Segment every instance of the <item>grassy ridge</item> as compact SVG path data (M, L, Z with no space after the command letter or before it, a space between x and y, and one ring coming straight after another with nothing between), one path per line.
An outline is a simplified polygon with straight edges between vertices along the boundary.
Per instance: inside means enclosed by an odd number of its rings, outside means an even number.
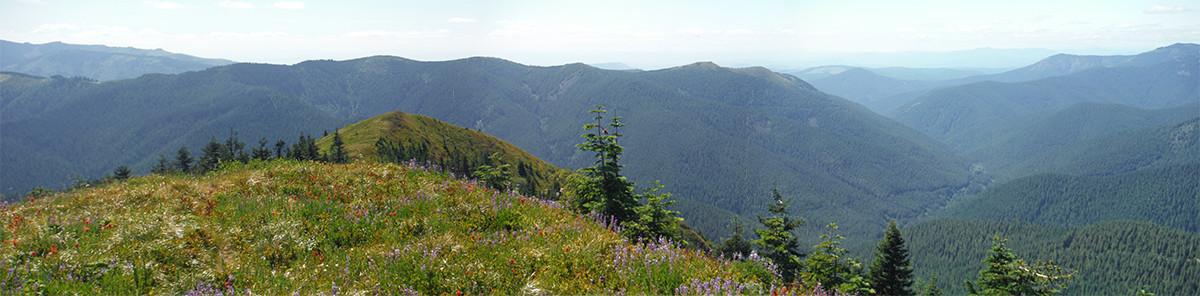
M557 203L494 190L410 163L405 165L362 163L331 165L305 162L280 161L227 166L205 176L151 176L4 205L0 210L3 225L0 267L10 271L0 278L0 294L39 292L50 294L188 294L242 293L265 294L496 294L543 293L557 294L702 292L768 293L775 278L763 264L709 259L702 254L661 243L630 244L594 217L576 216Z
M457 162L466 165L465 170L470 172L480 165L495 165L487 158L493 153L500 153L502 163L512 165L509 171L513 185L519 186L522 192L530 193L545 197L556 196L565 176L571 172L556 167L507 142L481 132L451 125L429 117L395 111L376 116L347 126L340 130L340 134L351 157L367 160L386 161L376 150L376 140L383 138L410 148L416 145L424 147L424 155L418 158L442 164L446 167ZM332 134L317 141L317 145L327 154L333 141Z

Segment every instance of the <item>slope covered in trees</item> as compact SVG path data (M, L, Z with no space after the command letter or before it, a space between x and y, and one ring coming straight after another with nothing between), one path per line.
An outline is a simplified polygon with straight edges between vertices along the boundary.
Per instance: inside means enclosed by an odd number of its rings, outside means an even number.
M1200 284L1193 280L1200 277L1200 236L1194 233L1144 222L1126 221L1109 221L1075 227L1053 227L1021 222L970 221L947 219L940 219L919 223L903 229L904 237L910 248L914 270L919 278L928 278L936 272L938 279L937 283L947 295L965 295L964 280L974 280L978 275L994 236L1008 238L1007 245L1018 258L1034 258L1051 261L1063 268L1076 272L1063 291L1063 295L1130 295L1145 287L1145 291L1161 295L1193 295L1200 292Z
M1081 103L1059 111L994 125L953 139L964 158L982 165L983 169L1004 181L1036 173L1063 173L1081 175L1110 175L1146 168L1200 161L1200 147L1195 143L1200 136L1197 132L1194 120L1200 115L1200 105L1194 103L1172 108L1149 110L1115 104Z
M0 71L10 71L42 76L86 77L92 79L103 81L132 78L151 73L171 74L201 70L211 67L232 64L230 60L208 59L168 52L161 49L152 50L112 47L97 45L81 45L56 42L41 44L20 43L0 40Z
M813 221L838 219L850 238L881 230L889 218L914 217L944 201L943 195L969 183L965 164L944 149L937 141L843 99L823 94L801 80L759 68L729 69L706 63L638 73L602 70L580 64L536 68L489 57L440 62L420 62L394 57L372 57L347 61L310 61L291 66L238 64L176 75L149 75L136 79L98 83L61 83L65 79L49 79L38 86L5 94L4 102L60 102L46 108L33 104L4 112L31 114L24 119L2 121L0 128L21 132L4 134L3 186L17 192L39 184L54 188L78 174L91 178L126 163L135 171L146 171L159 153L171 154L182 145L198 147L211 136L235 127L247 139L293 139L301 133L314 134L390 111L427 115L452 124L492 134L562 168L579 168L590 164L589 154L577 151L578 127L594 104L604 104L631 126L622 130L628 176L640 185L659 178L683 205L714 208L680 211L726 214L711 220L721 224L692 226L719 238L730 213L758 214L771 188L778 188L816 216ZM69 165L63 159L83 159ZM8 178L9 174L30 177Z
M1081 177L1055 174L1037 175L1018 179L992 188L976 197L960 201L948 208L944 216L965 219L999 221L1023 221L1052 226L1080 226L1108 220L1131 220L1144 221L1192 232L1200 232L1200 220L1195 213L1200 213L1200 169L1200 163L1191 163L1109 176L1093 177Z

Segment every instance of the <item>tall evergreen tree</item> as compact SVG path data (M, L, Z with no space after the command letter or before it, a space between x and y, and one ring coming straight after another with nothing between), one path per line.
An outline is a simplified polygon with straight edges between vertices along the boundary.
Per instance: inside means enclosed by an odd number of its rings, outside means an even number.
M202 150L202 154L197 164L197 169L199 174L203 174L218 169L224 157L228 157L228 153L223 145L222 145L213 137L207 145Z
M129 179L132 175L132 171L128 166L124 165L120 165L115 169L113 173L113 177L118 180L122 180Z
M942 296L943 291L937 284L937 280L938 278L937 273L931 276L930 280L927 284L923 285L918 285L922 287L920 292L921 296Z
M871 286L879 295L900 295L904 296L913 295L912 286L913 282L912 275L912 269L907 248L904 240L894 220L891 220L885 232L884 237L878 245L870 270L870 278Z
M745 232L745 223L739 218L735 216L735 217L731 219L730 230L732 231L732 235L728 238L724 240L722 245L715 250L719 254L725 256L726 258L743 259L747 257L753 249L753 247L750 242L743 237L743 233Z
M250 156L244 151L245 147L245 143L240 141L237 137L237 132L231 128L229 138L227 138L224 145L224 149L221 150L222 153L219 157L220 161L225 162L239 161L244 163L249 162Z
M652 240L660 238L665 238L675 242L683 243L679 223L684 220L678 216L679 212L665 209L676 202L667 200L672 195L668 193L658 193L664 186L660 185L658 181L654 181L651 188L646 188L644 193L638 196L638 199L645 199L646 203L635 208L639 220L623 224L626 236L632 239L641 239Z
M258 141L260 146L252 150L251 158L261 160L269 160L271 157L271 150L267 146L268 140L264 137Z
M315 143L315 139L308 135L302 133L298 141L294 143L289 154L289 158L298 160L319 161L323 159Z
M160 156L156 164L152 167L151 172L153 174L165 174L171 171L172 166L170 162L163 153L160 153Z
M820 283L827 292L836 291L847 294L874 294L867 279L867 276L862 264L854 258L847 255L847 250L838 247L844 237L835 233L837 225L831 222L827 227L830 233L819 236L825 241L814 246L815 250L805 261L806 269L801 275L801 279L807 283Z
M275 158L282 158L287 155L285 149L287 146L286 142L283 140L279 140L275 143L274 147L275 147L274 153L275 151Z
M187 173L191 172L191 163L195 160L190 156L190 152L186 146L182 146L177 152L175 159L175 165L179 172L183 173Z
M1039 262L1031 266L1027 264L1021 259L1017 259L1005 245L1006 240L994 236L994 244L988 255L983 262L987 265L981 272L976 282L966 281L968 292L973 295L1051 295L1059 293L1065 286L1065 281L1071 278L1073 274L1065 271L1051 262Z
M759 238L751 242L763 251L763 256L773 261L779 268L785 282L791 282L795 280L801 266L801 260L806 255L798 250L799 244L793 233L796 228L803 226L805 220L798 217L792 217L788 211L787 206L791 199L785 201L778 190L773 190L773 202L767 207L772 216L765 218L758 215L758 219L764 228L755 231Z
M604 106L596 105L596 109L588 112L595 114L596 124L588 123L583 128L589 132L581 136L585 138L584 143L575 145L582 150L594 152L596 159L593 166L578 170L586 177L583 184L577 187L577 199L573 204L576 209L585 212L599 212L613 217L622 223L637 220L637 214L635 209L639 204L632 193L634 185L619 173L623 166L619 162L623 148L618 145L619 133L619 128L624 125L619 121L621 117L612 117L610 123L603 125L605 111ZM611 133L608 128L612 128Z
M475 178L480 179L494 189L507 189L510 185L511 173L509 169L512 165L508 164L503 164L502 161L500 152L494 152L489 157L489 164L480 165L472 174Z
M333 142L330 149L330 162L335 163L345 163L349 161L348 153L344 146L344 142L340 136L339 130L335 130L334 134Z

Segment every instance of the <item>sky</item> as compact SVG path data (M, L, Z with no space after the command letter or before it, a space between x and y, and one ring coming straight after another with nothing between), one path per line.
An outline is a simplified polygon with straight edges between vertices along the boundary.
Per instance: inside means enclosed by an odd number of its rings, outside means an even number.
M547 66L578 62L591 63L620 62L643 69L656 69L709 60L722 65L804 66L837 61L854 62L854 55L957 51L983 48L1008 49L1045 49L1072 54L1133 54L1180 42L1200 43L1200 0L1110 1L1005 0L1001 1L920 0L900 1L861 0L721 1L513 1L491 0L467 1L164 0L0 0L0 40L35 43L60 42L157 49L209 58L222 58L242 62L289 64L315 59L344 60L376 55L391 55L426 61L450 60L474 56L498 57L525 64ZM915 66L899 57L893 62L873 62L878 66ZM955 66L977 67L985 64L959 61Z

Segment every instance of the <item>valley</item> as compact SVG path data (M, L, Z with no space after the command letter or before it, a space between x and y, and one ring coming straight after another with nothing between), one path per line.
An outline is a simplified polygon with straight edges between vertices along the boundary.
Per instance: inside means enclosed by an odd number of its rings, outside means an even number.
M313 267L335 257L359 273L406 279L407 286L389 288L388 293L469 290L476 294L539 291L579 293L677 293L690 283L663 270L688 270L687 278L736 282L736 293L768 293L787 284L758 265L719 256L736 218L749 226L742 234L750 241L762 235L776 189L804 225L792 231L805 254L832 232L820 226L835 223L845 257L869 258L890 220L898 223L909 246L915 278L927 280L936 274L946 295L968 293L963 281L974 279L993 235L1007 238L1016 257L1045 260L1076 272L1064 295L1122 294L1145 288L1163 296L1200 293L1192 279L1200 272L1200 78L1200 45L1181 43L1134 55L1104 56L1055 55L1015 70L886 69L834 66L784 74L762 67L732 68L705 61L657 70L639 70L614 62L607 70L580 63L536 67L489 56L427 62L392 56L307 61L291 65L244 63L111 49L69 57L146 73L99 74L95 72L27 73L32 68L76 71L7 57L0 79L0 185L6 201L2 214L14 220L1 254L29 262L52 251L94 260L112 260L98 251L124 242L147 247L119 249L121 264L174 267L106 269L81 261L63 261L71 274L98 273L98 280L164 284L168 294L185 293L228 277L236 287L259 285L314 292L329 287L281 284L299 277L320 278L365 291L367 282ZM632 242L605 217L577 214L586 167L598 164L597 154L578 147L598 105L623 124L602 129L620 149L620 172L635 193L661 185L682 222L671 222L686 247ZM273 158L229 163L209 174L149 174L160 158L174 156L182 146L200 155L205 143L233 135L248 142L288 147L311 136L324 156L344 144L350 164L326 164ZM452 272L505 272L504 258L521 257L527 270L554 270L537 281L506 281L415 270L420 261L406 253L448 250L458 259L483 264L451 267ZM651 275L641 279L584 259L624 260L636 246L682 261L637 270ZM507 166L506 188L484 190L483 171ZM73 219L116 221L115 234L93 235ZM247 234L227 231L252 219L278 226ZM207 65L168 69L136 66L166 64L167 56ZM439 211L433 217L397 214L386 207ZM313 217L336 222L347 235L309 224ZM233 256L249 269L215 268L218 259ZM112 171L124 165L139 178L112 182ZM162 251L162 246L184 243L198 251L188 255ZM150 211L102 208L100 202L145 205ZM66 49L36 59L47 64L81 49ZM305 225L306 233L272 233L284 225ZM41 265L21 262L25 275L36 276ZM144 220L160 212L169 213L170 222ZM385 224L361 224L356 212ZM21 44L3 41L6 56ZM584 264L592 275L561 264ZM317 190L330 200L299 195ZM495 243L508 244L517 251L493 249ZM284 245L265 243L284 234ZM156 60L112 57L152 55ZM195 271L218 277L188 278ZM416 244L420 250L387 249ZM535 237L544 227L556 234Z

